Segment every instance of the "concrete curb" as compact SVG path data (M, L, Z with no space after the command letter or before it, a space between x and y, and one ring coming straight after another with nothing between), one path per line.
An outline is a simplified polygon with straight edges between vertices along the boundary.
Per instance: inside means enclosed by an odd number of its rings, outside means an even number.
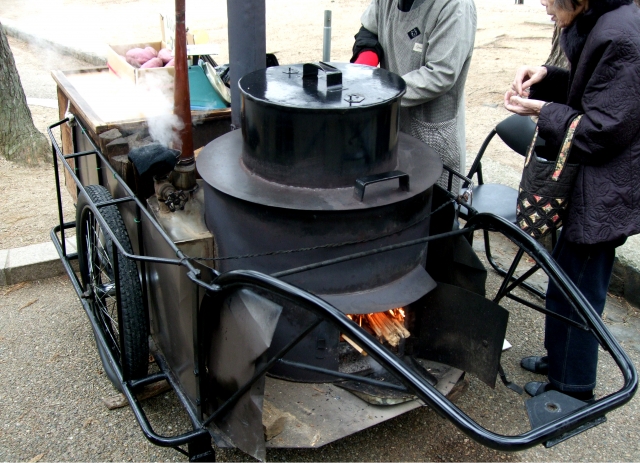
M97 66L105 66L107 61L105 56L92 50L84 50L70 44L64 44L41 36L35 31L31 31L17 24L13 21L5 18L0 18L0 22L4 29L6 35L21 40L41 46L49 49L53 49L60 53Z
M28 281L43 279L66 273L57 251L52 241L38 244L6 250L0 250L0 286L9 286ZM76 242L75 237L66 239L67 253L76 253Z
M628 258L623 255L618 255L615 260L613 273L609 289L609 293L622 297L635 306L640 306L640 270L637 263Z

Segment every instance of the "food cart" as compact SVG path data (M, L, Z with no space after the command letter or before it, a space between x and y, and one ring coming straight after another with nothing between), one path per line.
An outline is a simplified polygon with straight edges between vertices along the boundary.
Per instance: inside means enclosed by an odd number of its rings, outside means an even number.
M61 220L50 234L94 331L99 354L109 379L126 397L145 436L154 444L176 448L193 460L213 460L213 446L236 447L263 461L266 447L317 447L421 406L429 406L474 440L495 449L516 451L540 444L550 446L603 422L607 412L629 401L637 388L637 375L632 363L588 303L541 246L508 221L489 214L474 214L469 194L461 196L451 191L454 177L471 182L445 166L428 146L398 131L398 106L405 87L401 78L383 70L341 63L308 63L255 70L240 79L242 130L229 131L229 110L191 115L203 123L193 126L193 149L199 148L196 185L161 195L167 172L147 178L131 159L131 145L147 127L143 118L106 118L113 101L109 93L106 109L90 89L112 76L102 69L55 74L62 120L50 127L59 199L63 186L57 170L60 164L77 203L76 220ZM498 377L517 393L519 388L506 380L499 363L509 315L500 304L525 277L514 278L517 262L510 268L495 299L486 298L482 270L475 267L470 241L477 229L501 233L557 283L581 319L562 321L591 332L615 360L625 381L621 389L589 405L553 390L525 401L532 429L519 435L499 435L478 424L452 402L467 372L494 388ZM181 435L163 436L154 431L137 396L142 387L166 380L187 412L194 429ZM465 227L453 229L453 215L460 204L471 212ZM76 229L78 253L65 248L65 231ZM461 268L447 252L466 252L471 265ZM331 392L340 387L340 401L316 392L320 382ZM448 190L435 185L444 170L449 180ZM62 128L62 148L52 134L56 127ZM544 306L524 301L529 308L545 313Z

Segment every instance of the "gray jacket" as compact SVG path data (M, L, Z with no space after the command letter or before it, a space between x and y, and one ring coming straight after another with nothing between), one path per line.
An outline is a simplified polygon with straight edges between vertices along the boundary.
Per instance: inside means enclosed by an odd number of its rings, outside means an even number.
M384 53L380 60L382 67L402 76L408 87L401 103L402 107L400 118L401 130L421 140L436 150L446 164L459 171L465 171L464 86L472 55L476 29L476 11L473 0L416 0L409 12L403 12L398 9L396 0L373 0L360 19L364 28L376 35Z

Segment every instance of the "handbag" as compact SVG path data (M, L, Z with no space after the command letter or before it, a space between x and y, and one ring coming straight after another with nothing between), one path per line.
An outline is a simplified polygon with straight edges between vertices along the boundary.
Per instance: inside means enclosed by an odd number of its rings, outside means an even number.
M519 189L516 212L517 223L523 231L535 239L539 239L560 227L565 214L570 196L578 170L579 165L567 163L573 141L574 132L583 115L578 115L571 122L563 140L557 159L553 161L538 157L535 153L535 145L538 135L538 126L526 155L522 177Z

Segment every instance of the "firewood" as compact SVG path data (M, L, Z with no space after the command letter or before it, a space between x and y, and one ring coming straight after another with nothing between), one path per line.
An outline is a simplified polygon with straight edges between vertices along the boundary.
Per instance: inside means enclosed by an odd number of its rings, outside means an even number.
M405 328L401 321L400 321L396 318L391 318L392 323L397 327L397 329L400 333L402 338L407 338L410 336L410 332Z
M140 392L136 394L137 399L141 401L158 395L171 389L171 387L165 380L146 386ZM124 407L130 404L123 394L118 394L118 395L106 398L102 398L103 403L111 410Z
M366 352L359 346L353 341L345 335L343 333L342 338L355 349L362 355L365 356L367 356L367 352Z

